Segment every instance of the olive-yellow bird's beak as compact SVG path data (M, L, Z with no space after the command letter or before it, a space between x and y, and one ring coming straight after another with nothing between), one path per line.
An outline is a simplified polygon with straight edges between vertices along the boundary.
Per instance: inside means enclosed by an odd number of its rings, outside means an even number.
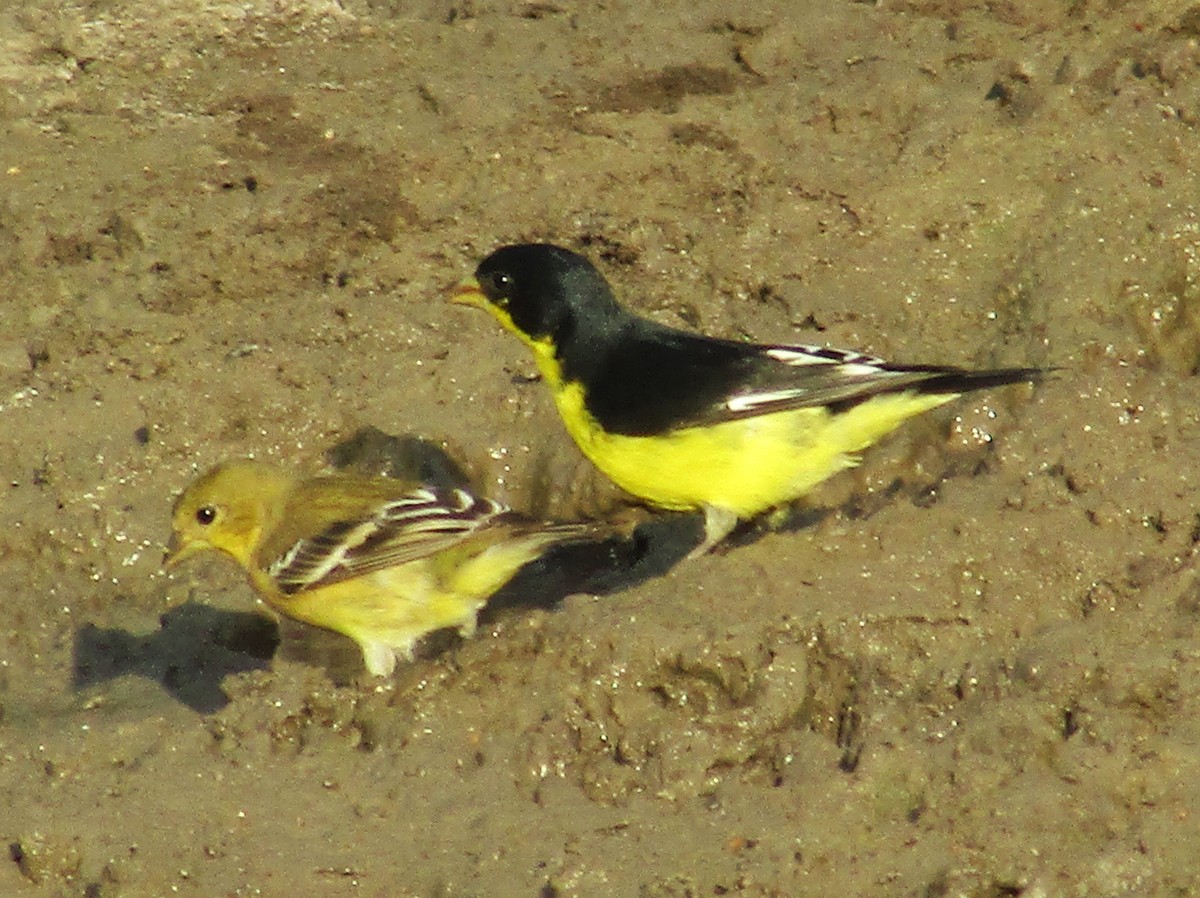
M163 560L163 568L172 568L195 554L209 547L206 543L190 539L181 538L178 533L173 533L168 542Z

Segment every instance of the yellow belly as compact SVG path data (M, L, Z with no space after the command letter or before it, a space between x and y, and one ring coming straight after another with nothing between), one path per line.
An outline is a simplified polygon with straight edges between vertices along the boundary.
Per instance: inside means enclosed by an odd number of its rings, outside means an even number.
M347 635L361 643L380 642L407 652L414 641L435 630L452 626L463 632L473 631L477 613L488 599L555 538L533 534L511 539L504 538L505 531L499 528L491 545L484 537L464 542L460 550L447 550L434 557L424 558L288 596L281 595L264 571L257 569L252 575L260 591L277 610L295 619Z
M929 395L908 392L878 396L836 415L822 408L795 409L706 427L682 428L664 436L644 437L605 434L586 411L578 384L571 383L554 390L557 407L570 435L593 464L623 489L650 503L667 509L688 510L710 507L731 511L743 519L802 496L831 475L857 464L857 454L910 418L955 398L955 394Z
M285 597L277 595L272 603L280 611L296 619L344 634L360 641L374 639L402 645L442 627L459 626L472 622L485 597L463 595L439 589L429 570L429 560L421 560Z

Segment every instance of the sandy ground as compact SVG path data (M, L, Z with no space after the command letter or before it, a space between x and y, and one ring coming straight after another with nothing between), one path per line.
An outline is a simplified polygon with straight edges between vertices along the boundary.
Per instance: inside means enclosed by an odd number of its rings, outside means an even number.
M781 2L739 14L708 0L676 4L519 2L11 0L0 9L0 580L5 610L0 638L0 895L147 896L1043 896L1185 895L1200 892L1200 587L1196 579L1200 445L1200 245L1195 168L1200 155L1200 7L1191 0ZM328 448L366 426L429 438L461 461L482 490L536 513L566 517L618 510L621 502L569 445L524 350L484 315L446 304L446 289L497 244L548 239L590 254L633 307L660 320L723 335L858 348L901 361L1058 366L1046 384L969 397L912 425L812 500L819 514L623 589L569 595L555 610L506 610L468 642L446 641L381 685L358 671L344 641L267 619L235 571L218 559L166 575L159 569L172 498L198 468L246 453L317 471ZM549 561L527 579L561 576Z

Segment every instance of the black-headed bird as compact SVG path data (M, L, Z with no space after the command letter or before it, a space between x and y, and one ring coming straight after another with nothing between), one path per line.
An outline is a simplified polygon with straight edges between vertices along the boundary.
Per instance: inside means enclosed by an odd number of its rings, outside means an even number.
M532 351L538 370L549 387L564 425L585 456L618 486L651 505L674 510L703 510L706 536L694 555L715 546L741 521L798 498L835 473L856 465L859 453L914 416L948 402L967 391L1039 379L1039 368L1012 368L974 371L956 367L894 364L860 353L806 345L758 344L704 336L663 325L633 314L619 304L605 279L585 257L550 244L520 244L495 250L455 290L453 300L485 309Z
M525 517L492 500L480 498L463 489L433 489L389 478L339 474L302 478L256 460L238 460L217 465L188 486L173 506L173 532L165 561L170 567L201 551L216 550L231 557L244 568L253 587L272 609L289 617L346 635L359 644L368 672L382 676L392 673L397 656L412 659L415 642L435 630L455 626L464 637L474 632L477 615L489 597L526 565L557 544L610 537L613 528L597 523L543 523Z

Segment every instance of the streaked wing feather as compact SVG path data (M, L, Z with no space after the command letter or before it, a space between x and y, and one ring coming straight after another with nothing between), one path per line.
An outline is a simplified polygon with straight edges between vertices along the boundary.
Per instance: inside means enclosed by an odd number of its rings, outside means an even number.
M765 345L756 347L760 361L740 388L736 388L696 424L708 424L794 409L853 405L877 395L912 389L924 393L954 393L1034 379L1039 373L1037 369L1022 368L975 371L949 366L895 365L862 353L807 345Z
M268 573L286 596L434 555L453 546L508 512L508 508L495 501L474 496L464 490L436 491L420 489L400 499L380 504L369 515L357 520L336 521L317 536L299 540L279 556L268 568Z

